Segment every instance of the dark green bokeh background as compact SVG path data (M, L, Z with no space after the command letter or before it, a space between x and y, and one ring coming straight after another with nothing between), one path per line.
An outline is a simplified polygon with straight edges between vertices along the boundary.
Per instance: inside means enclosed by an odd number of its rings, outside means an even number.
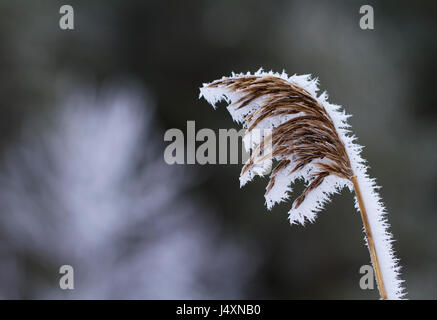
M437 299L437 232L435 196L437 191L437 127L436 68L437 41L435 37L437 5L434 1L365 1L375 8L375 31L359 29L359 9L364 1L148 1L11 1L0 0L0 154L14 143L24 122L37 114L52 112L58 81L91 81L98 85L108 80L127 77L138 79L155 97L157 117L164 129L179 128L186 132L186 120L196 120L196 128L238 128L224 108L215 111L202 100L198 100L198 89L202 84L233 72L255 71L259 68L301 74L311 73L320 79L321 89L329 92L331 102L343 105L352 116L350 123L364 148L363 155L371 165L370 172L383 187L381 193L389 213L389 218L396 241L395 247L402 264L409 298ZM369 255L364 245L361 220L353 207L353 197L347 190L336 196L312 225L290 227L287 218L289 203L277 207L269 214L265 208L263 195L266 181L260 178L240 191L238 177L241 165L196 165L192 168L201 179L202 183L187 192L200 195L217 210L223 237L241 233L254 240L261 262L256 275L245 290L245 298L346 298L371 299L379 297L376 291L362 291L358 286L360 265L369 264ZM59 6L69 4L75 8L75 31L62 31L58 26ZM23 297L38 297L37 288L28 278L30 291Z

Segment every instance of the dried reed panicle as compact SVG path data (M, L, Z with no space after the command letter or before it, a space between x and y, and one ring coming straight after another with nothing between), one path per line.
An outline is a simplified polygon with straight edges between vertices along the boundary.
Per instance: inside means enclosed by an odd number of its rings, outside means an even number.
M259 97L266 96L265 100L258 110L247 115L245 125L250 133L262 120L281 115L299 115L274 128L272 134L272 156L280 161L271 174L266 193L271 191L275 183L275 178L278 173L286 169L290 162L287 158L292 157L296 166L289 172L292 173L304 167L315 159L327 159L329 162L318 162L314 164L320 169L312 174L313 180L293 203L296 209L303 201L308 193L319 186L328 175L332 174L350 180L353 175L349 158L345 150L345 146L339 137L330 117L324 108L307 91L280 78L272 76L247 76L249 77L219 80L209 84L207 88L225 87L233 91L238 91L243 96L234 103L241 109ZM242 174L253 167L256 154L255 152L242 169Z
M204 85L200 90L200 97L204 97L213 107L219 101L224 100L229 104L228 109L234 120L243 124L249 134L255 129L269 129L271 133L260 136L258 140L250 142L243 140L252 153L241 172L240 179L242 186L256 175L265 175L265 168L269 168L275 160L276 166L271 173L265 196L268 209L275 204L288 199L291 189L291 183L297 179L304 179L306 187L300 196L296 198L289 213L290 222L304 224L306 220L312 222L332 194L339 192L343 187L347 187L356 194L355 206L361 213L368 246L380 293L383 299L401 299L404 295L403 281L399 279L399 266L391 244L393 240L388 228L385 208L377 191L378 187L373 179L368 176L365 160L360 155L362 147L355 143L356 138L348 130L349 126L346 121L348 117L341 108L328 102L326 93L318 94L317 80L311 79L309 75L302 76L273 73L260 70L254 74L234 74Z

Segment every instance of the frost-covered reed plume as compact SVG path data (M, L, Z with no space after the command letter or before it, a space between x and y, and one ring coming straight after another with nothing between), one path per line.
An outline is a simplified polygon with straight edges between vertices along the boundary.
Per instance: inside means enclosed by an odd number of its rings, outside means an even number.
M265 174L259 168L269 168L274 161L278 163L271 173L265 196L268 210L274 205L287 199L292 189L290 185L297 179L304 179L306 187L301 195L295 200L289 213L290 222L304 224L306 220L313 222L317 214L329 199L330 195L338 192L345 186L356 193L356 207L361 213L371 259L375 272L381 299L400 299L405 295L399 275L399 267L392 248L392 236L388 229L385 209L377 192L377 187L373 179L368 177L365 162L360 155L362 147L354 142L356 138L349 134L348 125L346 121L349 116L339 106L328 103L326 91L317 96L318 81L307 75L289 77L286 73L279 74L260 70L254 74L236 74L203 85L199 94L215 107L216 103L223 100L229 104L228 110L235 121L243 124L248 134L259 128L259 139L247 146L253 153L242 169L240 180L242 186L258 174ZM270 134L264 134L266 128L270 130Z

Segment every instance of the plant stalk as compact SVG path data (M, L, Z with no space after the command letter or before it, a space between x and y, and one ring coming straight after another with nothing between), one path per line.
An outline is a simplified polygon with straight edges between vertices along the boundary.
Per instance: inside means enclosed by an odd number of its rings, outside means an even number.
M352 176L352 180L360 209L362 219L366 234L368 244L368 248L370 253L371 259L375 273L379 291L380 295L383 300L387 300L387 295L378 258L374 242L372 235L372 233L364 203L360 189L356 176Z

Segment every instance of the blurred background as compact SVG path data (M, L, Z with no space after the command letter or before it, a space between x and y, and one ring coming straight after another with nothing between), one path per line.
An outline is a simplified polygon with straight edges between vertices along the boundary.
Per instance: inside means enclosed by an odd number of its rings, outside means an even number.
M360 290L360 266L371 263L363 238L361 218L353 207L353 196L346 190L335 197L312 225L290 226L287 220L288 202L268 212L264 205L265 179L258 179L240 190L238 176L242 165L168 165L163 161L164 131L174 127L186 132L186 121L194 119L197 128L238 128L224 107L214 111L204 100L198 100L199 86L226 74L264 69L317 76L333 103L342 104L353 117L349 120L371 166L370 174L378 180L396 241L395 246L410 299L437 299L437 218L434 200L437 190L437 99L435 93L437 82L436 2L430 1L262 1L258 0L184 1L98 1L0 0L0 299L92 299L233 298L280 299L378 299L377 290ZM64 4L72 5L75 15L75 30L66 31L59 29L59 7ZM361 30L359 9L364 3L374 6L375 30ZM60 265L73 265L75 290L59 289Z

